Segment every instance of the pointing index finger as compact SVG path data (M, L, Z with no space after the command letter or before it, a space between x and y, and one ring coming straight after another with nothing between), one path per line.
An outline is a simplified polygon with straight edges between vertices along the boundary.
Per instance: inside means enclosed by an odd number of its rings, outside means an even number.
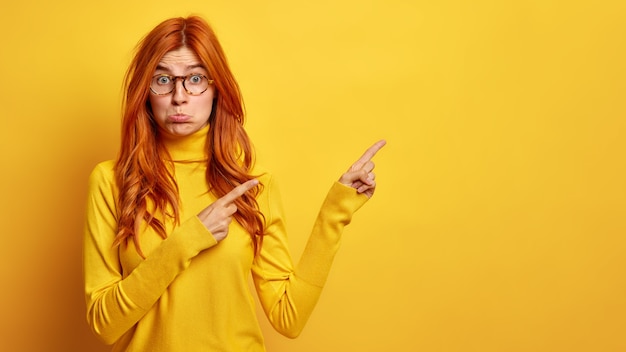
M223 202L227 204L231 203L251 189L258 185L259 181L256 179L252 179L236 187L224 196L220 198Z
M386 144L386 140L380 140L367 149L363 155L352 165L352 170L356 170L359 169L374 157L377 152Z

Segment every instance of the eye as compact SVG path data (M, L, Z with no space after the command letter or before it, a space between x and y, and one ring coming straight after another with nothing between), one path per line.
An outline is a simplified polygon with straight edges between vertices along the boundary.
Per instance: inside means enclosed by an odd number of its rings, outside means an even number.
M188 81L192 84L199 84L202 82L203 78L203 76L198 74L194 74L194 75L189 76Z
M169 76L161 75L163 76L158 76L156 80L156 83L160 85L166 85L171 83L171 79Z

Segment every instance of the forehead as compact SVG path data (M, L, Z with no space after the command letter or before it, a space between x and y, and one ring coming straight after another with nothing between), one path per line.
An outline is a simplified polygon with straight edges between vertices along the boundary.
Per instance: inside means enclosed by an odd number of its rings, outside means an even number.
M198 65L202 65L202 63L194 51L186 47L181 47L181 48L167 52L161 59L159 62L159 68L173 69L176 68L197 67Z

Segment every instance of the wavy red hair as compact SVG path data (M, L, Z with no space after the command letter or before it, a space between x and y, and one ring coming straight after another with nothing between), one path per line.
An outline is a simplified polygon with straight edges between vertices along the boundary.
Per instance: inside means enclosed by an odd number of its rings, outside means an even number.
M220 198L238 185L255 177L251 173L254 162L254 155L250 140L244 129L244 106L239 87L229 67L223 50L215 34L206 21L196 16L185 18L174 18L166 20L158 25L140 41L125 77L124 84L125 89L120 152L115 164L115 176L119 190L118 205L118 230L115 242L116 246L132 238L139 255L144 256L139 244L140 227L144 223L151 227L163 238L167 237L164 221L168 218L180 224L178 187L168 162L168 152L159 141L157 125L151 117L152 113L148 98L150 81L160 60L168 52L185 46L194 51L207 69L211 78L215 81L216 96L212 113L209 119L210 128L207 137L207 168L206 177L210 192ZM258 208L256 197L262 186L258 187L236 200L237 211L233 216L251 235L257 254L262 243L264 219Z

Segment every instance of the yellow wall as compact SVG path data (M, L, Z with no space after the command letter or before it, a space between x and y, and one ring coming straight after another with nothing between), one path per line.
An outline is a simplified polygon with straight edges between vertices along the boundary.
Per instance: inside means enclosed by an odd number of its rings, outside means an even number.
M373 200L358 213L346 236L321 300L301 338L291 341L272 332L262 316L269 351L626 351L624 332L626 325L626 162L626 63L626 1L457 1L452 0L242 1L28 1L2 4L0 28L3 34L0 54L1 232L0 349L8 351L105 351L86 328L81 289L80 248L86 177L96 161L113 158L117 151L121 79L134 45L141 36L166 17L198 13L211 21L221 38L246 99L249 130L259 152L259 160L281 178L294 255L298 258L318 207L330 183L373 141L386 137L388 144L376 159L379 188Z

